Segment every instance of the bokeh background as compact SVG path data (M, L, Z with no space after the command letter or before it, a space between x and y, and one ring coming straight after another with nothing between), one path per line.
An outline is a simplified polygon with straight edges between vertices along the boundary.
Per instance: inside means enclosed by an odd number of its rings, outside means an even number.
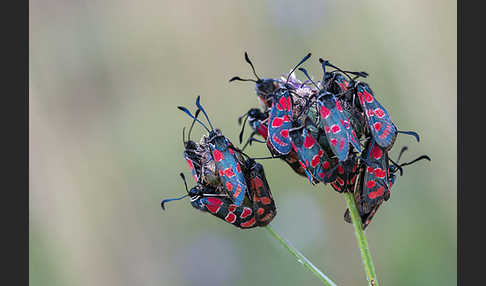
M236 144L239 131L237 117L258 104L251 83L227 83L233 75L250 76L250 69L242 57L247 50L261 76L274 77L286 72L309 51L314 55L304 66L318 79L322 75L317 59L321 56L346 69L367 71L376 96L387 109L400 130L417 130L422 136L419 144L410 136L399 136L391 155L394 159L403 144L409 147L405 160L427 153L433 160L407 167L393 188L391 199L383 205L366 232L381 285L456 285L456 67L456 0L411 1L384 0L358 1L157 1L95 0L89 1L31 0L30 8L30 285L319 285L319 281L296 261L263 229L243 231L192 208L187 200L171 203L165 213L160 210L160 199L182 195L185 191L178 172L190 173L182 156L181 128L190 124L190 119L175 107L182 104L193 109L196 95L200 95L214 123ZM279 210L272 226L289 240L338 285L366 285L366 280L352 226L343 221L345 199L326 185L312 186L296 175L281 160L268 160L263 163ZM255 146L249 152L260 157L268 154L264 146ZM203 132L196 127L192 137L199 138Z

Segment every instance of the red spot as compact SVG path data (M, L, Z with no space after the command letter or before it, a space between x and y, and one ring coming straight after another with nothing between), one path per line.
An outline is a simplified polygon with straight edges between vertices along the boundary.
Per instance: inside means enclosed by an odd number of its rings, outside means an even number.
M304 142L304 147L307 149L309 149L313 147L315 143L315 139L309 134L305 137Z
M261 203L265 205L267 205L271 203L271 199L270 199L267 197L261 197L260 200Z
M368 117L373 117L374 116L374 112L371 110L366 110L366 113Z
M228 167L228 168L224 170L224 175L229 178L234 177L235 175L234 171L233 173L232 167Z
M341 140L339 148L340 150L344 150L343 149L345 145L345 139L343 138L341 138Z
M392 125L387 125L387 126L383 134L380 135L379 138L383 139L387 137L390 132L392 127L390 126Z
M367 187L371 189L372 188L376 185L376 182L372 180L371 180L367 182Z
M280 134L283 138L287 138L289 135L289 130L287 129L285 129L281 131Z
M338 100L336 103L336 107L338 111L343 112L343 110Z
M337 181L340 185L344 185L344 181L339 177L337 177Z
M229 212L234 212L237 206L233 204L231 204L228 208Z
M330 130L329 126L325 125L325 132L328 133L329 133L331 129Z
M341 131L341 128L336 124L334 124L331 128L332 132L335 134Z
M298 152L297 146L292 142L291 143L292 147L295 152Z
M213 157L215 161L219 162L224 159L224 157L223 153L216 149L213 152Z
M385 190L385 187L381 186L378 190L369 193L368 196L370 199L374 199L383 195Z
M260 135L265 139L267 139L268 135L268 129L265 125L261 124L263 125L258 126L257 130Z
M372 173L374 169L373 167L369 167L368 165L367 170L367 172L370 173Z
M330 141L330 142L335 148L337 146L337 142L338 143L336 138L332 138Z
M219 175L220 177L224 176L224 172L221 170L219 170Z
M310 165L314 168L320 163L320 156L316 155L312 158Z
M254 225L256 221L255 217L252 218L252 219L244 223L241 223L241 227L250 227Z
M230 182L226 182L225 186L226 184L226 188L230 193L233 189L233 186Z
M339 173L340 174L344 174L344 170L340 164L339 166L338 164L337 169Z
M383 169L379 168L376 168L374 171L374 175L377 177L383 179L381 178L385 178L386 174L386 173Z
M306 169L306 167L301 160L299 160L299 164L300 164L302 168Z
M330 110L325 107L326 106L321 106L320 111L321 116L325 119L329 117L328 116L330 115Z
M277 107L280 111L279 107L283 107L283 110L284 110L289 111L290 111L291 107L290 97L288 97L282 96L279 101L280 105L280 106L277 103Z
M191 170L194 168L192 161L188 159L186 159L187 162Z
M275 117L272 122L272 127L274 128L278 128L278 127L282 126L283 122L283 118L277 117Z
M208 198L208 205L207 203L206 207L209 211L213 213L217 213L219 211L221 204L222 206L222 201L220 199L214 198Z
M258 215L262 215L264 213L264 209L263 208L259 208L257 211Z
M362 92L358 92L357 94L359 98L361 104L363 105L364 104L364 100Z
M330 164L328 161L324 161L322 164L323 168L327 170L328 168L329 170Z
M379 131L381 129L382 125L380 122L376 122L373 126L376 131Z
M239 163L236 164L236 169L238 173L241 173L241 168Z
M347 81L343 81L345 82L341 82L337 84L341 87L342 91L346 91L347 89L348 83Z
M284 122L290 122L290 117L289 116L285 114L286 115L282 115L284 116L282 117Z
M323 157L322 156L324 153L325 152L321 149L319 149L318 154L319 157Z
M376 108L374 111L374 113L377 117L382 118L386 115L385 114L384 111L380 108Z
M241 218L245 218L251 214L252 212L252 210L250 208L246 207L243 210L243 211L240 216Z
M236 215L234 214L235 213L229 212L225 218L226 221L230 223L234 223L236 220Z
M351 184L355 184L354 183L357 177L357 173L355 176L354 175L351 181Z
M365 90L364 93L364 95L366 102L370 103L374 100L372 95Z
M331 184L337 191L341 191L341 187L335 182L331 183Z
M273 141L275 141L278 145L282 146L286 146L289 144L287 144L281 140L276 136L278 134L274 134L273 138L272 136Z
M376 145L375 145L372 150L371 152L371 156L372 155L374 159L380 159L383 155L383 151Z
M232 148L228 148L229 153L233 155L234 155L234 150ZM231 147L233 147L232 144Z
M256 177L252 179L252 184L255 190L259 190L263 185L263 181L260 178Z
M236 198L240 195L241 191L241 189L242 189L240 184L238 184L237 188L233 196L235 198Z

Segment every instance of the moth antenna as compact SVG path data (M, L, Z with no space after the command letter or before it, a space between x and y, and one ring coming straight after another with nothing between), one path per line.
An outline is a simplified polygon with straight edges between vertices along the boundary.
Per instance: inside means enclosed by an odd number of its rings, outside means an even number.
M319 61L321 64L323 72L323 79L322 81L323 85L324 85L326 73L326 66L329 62L326 60L321 59L323 58L319 58Z
M248 114L247 115L244 120L241 131L239 135L239 141L240 145L242 143L242 139L243 137L244 131L248 117L249 117ZM239 120L239 123L241 123L241 120Z
M249 114L249 112L246 112L246 113L238 117L238 124L241 125L242 117L243 119L246 115L246 118Z
M420 139L419 134L413 131L403 131L397 130L397 133L400 133L410 135L415 137L418 143L419 141L420 143Z
M187 194L184 195L178 198L175 198L165 199L161 201L161 207L164 211L165 209L165 203L172 201L179 200L180 200L190 195L189 194L189 193L185 177L183 173L180 173L180 175L184 182Z
M188 140L190 140L190 136L194 125L196 121L194 119L189 130L188 136ZM199 109L197 110L196 110L195 114L195 118L197 118L200 112L200 109Z
M311 53L308 53L296 66L292 69L288 75L286 83L286 86L288 82L290 77L292 74L297 68L311 57Z
M185 127L183 127L182 132L183 140L183 144L184 144L188 141L185 141Z
M214 129L208 116L203 107L201 106L200 101L200 96L198 96L196 100L196 104L198 108L202 111L206 118L212 130L214 130Z
M319 89L318 85L311 79L306 69L302 68L297 69L305 74L305 75L312 84L318 89Z
M363 71L359 72L347 71L345 71L336 66L332 64L328 61L325 61L327 66L329 66L343 73L344 74L352 81L357 78L360 77L366 78L368 75L368 73ZM351 74L356 76L353 80L348 74ZM319 62L320 61L322 63L320 58Z
M400 164L400 166L405 166L410 165L418 161L425 159L429 161L431 161L430 157L426 155L423 155L417 158L412 161Z
M408 148L409 147L406 146L402 147L402 148L397 159L397 162L399 162L401 157L406 150L408 150Z
M262 81L261 80L257 74L253 65L249 58L249 57L246 51L245 52L245 59L248 64L250 64L250 65L252 69L253 73L257 79L258 81Z
M182 106L178 106L177 108L184 112L189 116L199 123L209 132L210 132L210 131L204 123L203 123L190 113L190 111L186 108Z
M180 176L182 179L184 183L185 187L187 193L189 194L189 193L186 180L185 177L185 176L181 171Z
M248 81L257 83L257 81L252 79L243 79L237 76L236 76L232 78L228 81L231 82L236 80L239 81Z

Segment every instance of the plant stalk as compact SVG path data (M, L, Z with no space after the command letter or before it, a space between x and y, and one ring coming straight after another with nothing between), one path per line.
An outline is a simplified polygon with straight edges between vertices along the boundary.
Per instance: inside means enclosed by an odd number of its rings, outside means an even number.
M362 260L369 284L369 285L374 286L379 286L375 270L370 251L368 245L366 237L362 228L362 224L361 220L354 197L352 193L347 192L344 193L347 204L349 210L351 215L351 219L354 227L356 236L361 253Z
M288 251L294 256L295 256L300 263L309 270L325 285L332 286L336 286L336 284L314 265L301 253L295 248L289 242L283 238L269 225L265 227L272 236Z

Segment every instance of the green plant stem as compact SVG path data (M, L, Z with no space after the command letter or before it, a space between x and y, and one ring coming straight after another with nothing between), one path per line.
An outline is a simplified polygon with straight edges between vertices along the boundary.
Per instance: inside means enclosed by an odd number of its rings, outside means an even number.
M355 231L356 236L361 253L363 263L369 284L373 286L379 286L378 282L370 251L368 245L366 237L362 228L361 218L358 211L354 197L352 193L346 192L348 193L344 193L345 197L351 216L352 221Z
M336 286L336 284L323 273L315 266L301 253L291 245L288 241L283 238L269 225L265 227L272 236L288 251L297 258L297 260L313 273L323 284L331 286Z

